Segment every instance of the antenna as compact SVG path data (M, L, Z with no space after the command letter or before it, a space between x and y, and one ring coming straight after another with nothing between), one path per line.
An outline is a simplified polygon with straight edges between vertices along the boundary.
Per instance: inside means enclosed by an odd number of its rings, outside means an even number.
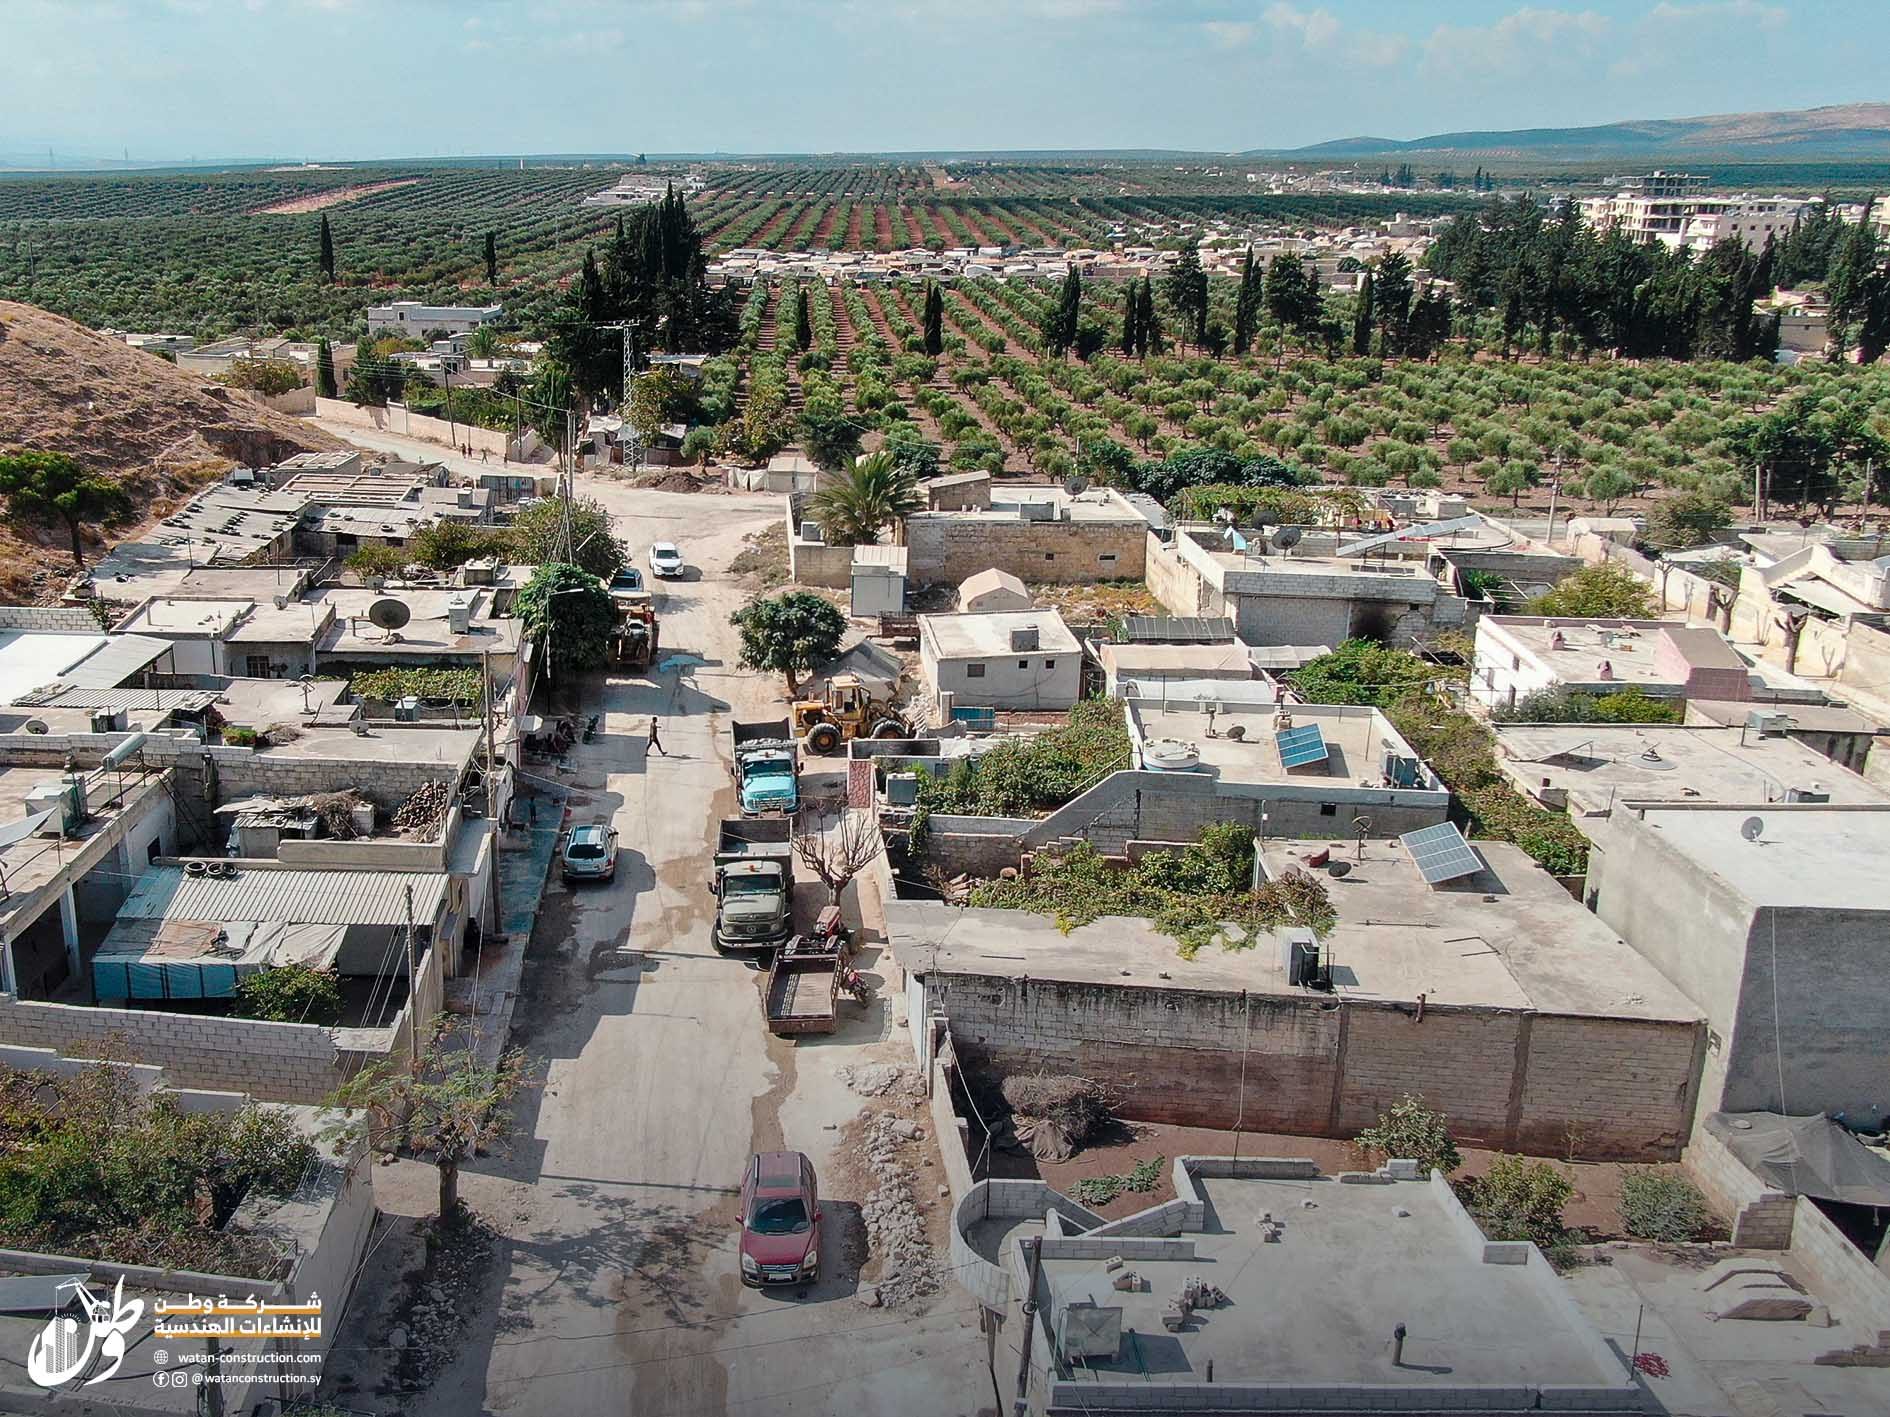
M1285 552L1298 544L1302 538L1303 530L1295 525L1278 528L1272 535L1272 543L1275 550Z
M1764 823L1761 817L1752 816L1745 819L1740 826L1740 834L1746 841L1756 841L1760 839L1764 829Z

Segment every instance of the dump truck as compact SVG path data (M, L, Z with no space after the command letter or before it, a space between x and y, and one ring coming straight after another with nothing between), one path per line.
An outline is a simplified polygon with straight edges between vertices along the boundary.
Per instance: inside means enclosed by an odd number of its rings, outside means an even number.
M646 592L631 593L612 592L612 601L619 613L612 643L613 658L619 665L636 670L646 669L655 658L659 641L659 627L652 597Z
M785 942L792 932L793 865L792 819L787 817L739 818L721 820L710 888L718 901L711 942L723 950L754 950L772 948Z
M799 809L798 780L799 765L798 746L791 734L788 718L760 721L730 721L730 771L736 785L739 808L744 818L778 812L792 815Z

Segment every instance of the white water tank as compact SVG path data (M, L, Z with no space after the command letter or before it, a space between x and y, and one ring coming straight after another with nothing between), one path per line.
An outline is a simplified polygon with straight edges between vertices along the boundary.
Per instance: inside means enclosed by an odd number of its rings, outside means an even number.
M1171 772L1183 772L1198 769L1200 761L1199 749L1195 744L1171 738L1150 739L1144 744L1142 755L1145 768L1150 771Z

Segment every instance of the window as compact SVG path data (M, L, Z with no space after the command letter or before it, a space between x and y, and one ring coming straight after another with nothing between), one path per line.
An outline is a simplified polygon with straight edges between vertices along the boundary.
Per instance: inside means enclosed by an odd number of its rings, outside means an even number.
M1118 558L1117 553L1099 553L1097 561L1101 564L1113 564L1117 562Z
M1336 804L1330 803L1321 803L1319 810L1321 816L1336 816Z
M358 544L358 539L355 534L337 532L335 538L336 545L338 549L343 547L352 548Z
M246 676L252 678L270 678L270 662L267 656L249 655L246 659Z
M1045 561L1055 561L1055 553L1051 552L1045 552Z
M966 678L980 678L985 677L985 665L980 662L966 664L965 672Z
M1028 670L1028 660L1024 659L1020 659L1017 666L1019 670Z
M1056 663L1055 659L1045 659L1043 668L1049 670L1054 669Z
M156 864L161 854L161 840L155 837L147 844L147 859L149 864Z

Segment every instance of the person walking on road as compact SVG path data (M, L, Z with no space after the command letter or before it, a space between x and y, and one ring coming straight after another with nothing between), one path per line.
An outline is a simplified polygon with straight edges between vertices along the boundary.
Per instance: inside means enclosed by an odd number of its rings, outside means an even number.
M660 741L659 732L659 719L653 715L649 723L648 737L648 746L658 754L666 757L667 755Z

